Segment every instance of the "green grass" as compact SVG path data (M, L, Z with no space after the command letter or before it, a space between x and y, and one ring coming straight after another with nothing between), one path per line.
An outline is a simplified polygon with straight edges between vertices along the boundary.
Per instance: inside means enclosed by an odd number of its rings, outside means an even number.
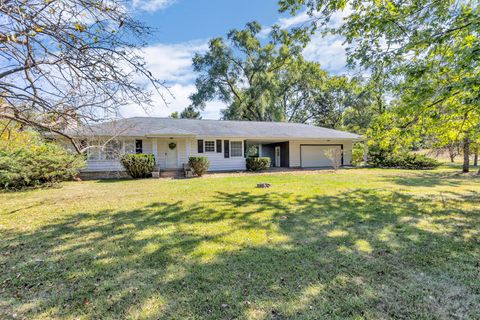
M253 175L217 177L183 180L94 181L66 183L62 188L0 194L0 318L52 319L292 319L375 319L382 318L421 319L480 318L480 178L460 175L455 168L444 167L434 171L413 171L362 169L342 170L336 173ZM270 189L255 189L257 182L270 182Z

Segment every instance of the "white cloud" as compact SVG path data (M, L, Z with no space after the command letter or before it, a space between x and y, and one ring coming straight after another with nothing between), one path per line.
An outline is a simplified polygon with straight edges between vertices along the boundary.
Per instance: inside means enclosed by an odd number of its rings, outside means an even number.
M175 3L177 1L175 0L132 0L132 5L134 9L138 9L146 11L151 12L157 11L165 8Z
M199 40L190 41L190 42L171 44L158 44L147 47L142 51L149 70L158 78L173 83L191 83L196 77L192 69L192 59L195 53L200 53L205 52L208 48L207 41Z
M331 35L323 37L319 35L315 35L303 51L304 57L308 60L319 62L322 68L334 74L342 74L347 72L346 64L346 54L345 47L343 44L343 38Z
M303 11L296 15L291 17L286 18L284 17L279 18L277 22L276 22L280 27L284 29L288 29L288 28L301 25L312 20L316 14L313 15L313 17L306 12L308 11Z
M171 94L165 93L164 97L167 103L166 106L159 94L155 93L152 99L153 101L152 106L145 109L137 105L131 105L121 108L120 112L123 117L142 116L151 116L166 117L176 111L180 112L190 104L189 96L195 92L195 88L194 81L198 75L193 72L192 65L192 59L195 53L200 53L205 52L208 48L207 41L201 40L188 41L190 42L171 44L158 44L152 45L144 49L142 54L144 55L148 70L157 78L165 81ZM218 119L220 116L220 110L226 107L223 103L215 101L208 103L205 110L201 112L203 118L208 119ZM154 91L152 87L148 86L150 90Z

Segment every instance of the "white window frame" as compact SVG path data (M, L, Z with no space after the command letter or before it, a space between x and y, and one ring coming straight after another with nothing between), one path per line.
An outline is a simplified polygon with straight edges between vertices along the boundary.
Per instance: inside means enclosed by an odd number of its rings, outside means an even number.
M216 140L204 140L204 152L207 153L216 153ZM213 151L207 151L206 144L208 142L212 142L213 144Z
M233 158L243 158L244 156L244 144L243 146L244 141L240 140L231 140L230 143L230 151L229 149L230 157ZM233 155L233 152L232 143L237 143L237 142L241 143L241 155Z
M87 161L101 161L105 162L114 161L119 161L122 155L125 154L125 140L111 140L107 141L95 140L90 140L86 143L88 143L87 156ZM112 141L115 141L119 143L119 148L117 156L113 158L108 159L107 154L107 144ZM92 154L97 156L92 160Z

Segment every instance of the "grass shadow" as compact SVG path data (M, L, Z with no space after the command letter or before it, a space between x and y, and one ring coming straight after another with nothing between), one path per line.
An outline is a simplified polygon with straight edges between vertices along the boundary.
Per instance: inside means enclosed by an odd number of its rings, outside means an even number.
M6 317L14 313L21 317L69 318L218 319L249 318L265 319L318 318L472 318L480 316L480 286L478 282L479 240L475 235L480 226L480 208L465 209L458 205L478 198L449 198L441 204L433 199L420 198L396 192L385 192L373 189L359 189L335 195L300 196L291 193L263 192L219 192L205 203L188 205L183 202L154 202L134 210L106 210L72 214L31 232L5 231L1 236L0 308Z

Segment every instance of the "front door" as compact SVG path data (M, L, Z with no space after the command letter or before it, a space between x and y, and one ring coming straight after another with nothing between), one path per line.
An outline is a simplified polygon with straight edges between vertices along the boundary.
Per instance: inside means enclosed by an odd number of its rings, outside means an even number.
M280 146L276 146L275 149L275 167L280 167L281 163L281 150Z
M178 147L176 141L170 141L167 143L167 147L166 149L167 151L165 155L166 157L166 168L169 169L173 169L178 167L177 162L177 151Z

